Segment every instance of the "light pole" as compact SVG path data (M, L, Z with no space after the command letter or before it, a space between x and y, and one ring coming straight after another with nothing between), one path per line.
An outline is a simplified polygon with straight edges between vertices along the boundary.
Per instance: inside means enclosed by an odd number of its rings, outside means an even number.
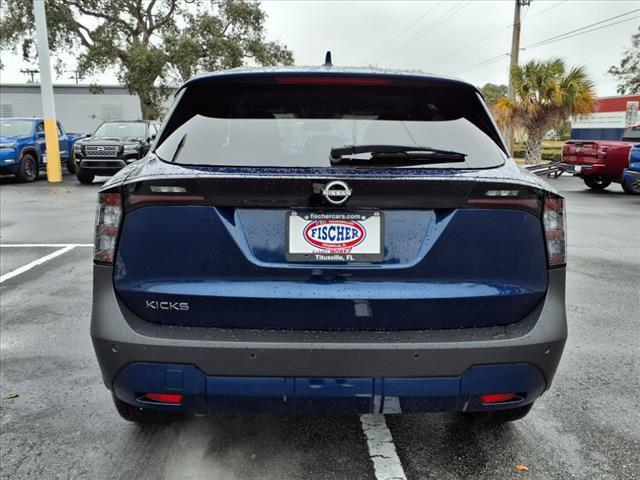
M45 0L33 0L33 9L35 20L37 45L39 61L41 97L42 97L45 134L46 152L46 168L48 181L52 183L62 182L62 176L58 138L57 126L55 118L55 110L49 53L47 27L46 23Z

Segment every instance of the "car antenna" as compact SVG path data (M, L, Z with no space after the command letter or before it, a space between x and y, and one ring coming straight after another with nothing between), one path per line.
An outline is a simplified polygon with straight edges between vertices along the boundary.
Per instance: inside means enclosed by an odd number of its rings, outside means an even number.
M327 51L325 57L325 62L323 66L326 67L332 67L332 60L331 51Z

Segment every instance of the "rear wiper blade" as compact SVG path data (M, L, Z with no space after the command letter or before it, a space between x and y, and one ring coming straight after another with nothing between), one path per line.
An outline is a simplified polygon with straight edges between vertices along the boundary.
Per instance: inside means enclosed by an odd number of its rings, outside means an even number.
M332 148L330 152L330 161L332 165L344 164L353 165L402 165L400 166L446 163L456 163L465 161L467 154L460 152L422 146L380 145L366 144L368 145L354 145ZM346 155L356 155L363 153L371 153L370 158L357 158L349 157Z
M187 136L186 132L182 137L178 144L174 153L171 159L171 163L175 163L178 157L178 156L184 145L187 137Z

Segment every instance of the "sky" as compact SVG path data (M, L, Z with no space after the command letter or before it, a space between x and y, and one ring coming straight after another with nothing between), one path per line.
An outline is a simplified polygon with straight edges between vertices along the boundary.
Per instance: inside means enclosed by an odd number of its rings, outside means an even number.
M343 66L374 66L422 71L459 77L479 86L489 82L507 84L514 9L514 0L459 0L425 1L266 0L261 3L268 16L266 23L267 39L280 41L293 51L296 65L315 65L323 63L325 51L332 50L333 64ZM631 46L631 38L640 24L640 10L594 26L594 31L542 45L536 43L635 10L640 9L640 1L594 0L531 0L530 6L522 8L520 64L532 59L544 59L555 56L564 58L569 66L583 65L596 83L596 93L600 96L616 95L616 79L607 73L610 66L619 64L625 49ZM34 65L26 65L19 56L1 52L5 68L0 74L1 83L23 83L28 77L18 71ZM117 84L114 74L108 72L97 78L86 79L84 83ZM55 83L74 83L70 72L56 79Z

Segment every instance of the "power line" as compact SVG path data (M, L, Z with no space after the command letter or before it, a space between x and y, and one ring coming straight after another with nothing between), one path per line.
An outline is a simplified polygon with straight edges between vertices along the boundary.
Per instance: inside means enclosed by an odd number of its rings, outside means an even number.
M640 9L635 9L630 11L573 30L538 41L523 48L524 49L528 49L553 43L570 38L581 35L612 26L628 21L633 20L640 17L640 16L637 16L621 20L617 22L611 23L595 28L590 28L639 11ZM453 73L455 74L465 73L496 62L509 55L509 53L507 52L500 55L481 61L457 71Z
M508 51L504 53L499 55L474 64L467 67L463 69L453 72L451 72L455 75L468 72L476 69L496 62L509 57L510 55Z
M472 47L507 30L511 29L513 25L509 24L503 28L464 46L450 52L442 56L436 60L436 63L443 59ZM527 18L530 22L534 18L542 14L567 2L569 0L563 0L533 15ZM524 18L521 22L524 23Z
M585 31L566 36L550 41L544 43L540 43L521 48L524 50L528 48L535 48L539 46L544 46L563 40L575 37L602 29L633 20L639 18L640 18L640 15L625 19L609 24L605 25Z
M538 16L565 3L569 0L563 0L535 14L528 17L529 21ZM524 18L523 21L524 23Z
M383 57L392 53L394 53L400 50L431 32L445 20L455 13L466 7L465 3L469 3L470 0L462 1L452 7L415 35L405 41L388 52L378 56Z
M504 28L494 32L472 43L466 45L456 50L449 52L438 59L436 62L438 62L444 58L449 57L449 56L467 49L480 43L498 34L510 29L513 25L509 25Z
M457 7L450 11L448 15L446 15L443 17L433 25L429 31L424 34L426 35L432 33L436 28L442 24L448 19L459 12L463 9L467 7L471 0L467 0L466 4L465 2L459 3Z
M558 35L537 42L529 45L524 48L531 48L545 44L554 43L551 41L555 39L560 40L566 38L570 38L577 35L580 34L587 33L604 28L615 25L622 22L632 20L639 17L638 16L629 18L621 21L609 24L584 32L582 30L588 29L592 27L630 14L635 13L640 11L640 9L636 9L630 11L583 27ZM571 35L575 33L576 35Z
M382 53L387 48L399 38L406 34L410 30L424 18L444 2L441 0L436 5L431 8L406 28L404 29L390 41L385 44L382 48L372 55L370 55L364 63L366 64L369 61L374 59Z

